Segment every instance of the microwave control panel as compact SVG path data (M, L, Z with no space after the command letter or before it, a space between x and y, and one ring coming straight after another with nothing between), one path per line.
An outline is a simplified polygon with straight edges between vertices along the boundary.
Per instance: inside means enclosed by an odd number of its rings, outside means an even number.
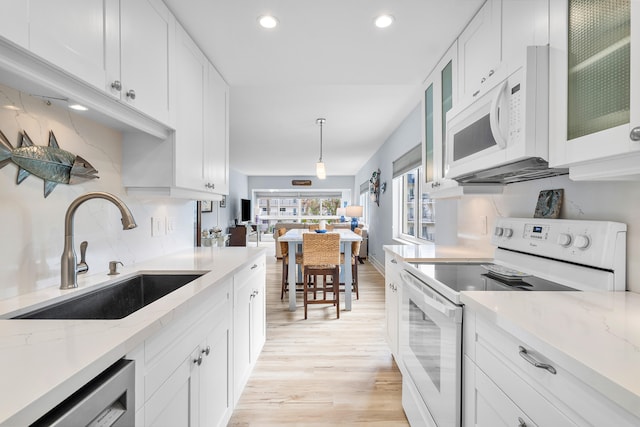
M518 79L515 84L511 84L507 87L509 103L508 136L509 141L519 141L523 137L522 120L523 113L522 86Z

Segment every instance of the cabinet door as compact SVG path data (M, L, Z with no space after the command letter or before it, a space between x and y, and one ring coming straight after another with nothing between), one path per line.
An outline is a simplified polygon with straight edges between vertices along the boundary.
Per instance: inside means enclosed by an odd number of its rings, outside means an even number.
M25 48L28 48L29 32L29 17L28 12L29 2L10 0L0 0L0 9L2 12L0 15L0 35L5 38Z
M120 43L122 99L146 114L164 123L169 121L169 51L173 37L173 26L172 15L160 0L128 0L121 2L120 25L121 34ZM80 4L84 0L77 0Z
M526 63L526 46L543 46L549 44L549 0L520 0L516 1L502 1L502 62L506 68L508 76Z
M253 287L251 303L251 345L250 350L252 363L256 361L264 345L266 338L266 301L265 297L266 291L266 281L264 269L260 268L255 271L253 282Z
M189 427L196 426L198 418L196 415L198 410L197 391L199 386L198 377L198 364L193 362L199 357L200 348L196 348L177 368L173 373L145 404L145 426L162 427Z
M249 279L239 283L235 283L234 277L234 323L233 328L234 340L234 400L237 402L248 379L251 368L251 351L252 299L252 294L254 289Z
M229 156L229 141L228 126L229 122L228 107L229 94L227 85L212 64L208 63L208 73L207 88L205 100L204 123L204 142L205 174L207 181L213 185L212 191L221 194L228 194L228 184L229 172L228 168Z
M215 426L226 425L226 421L231 414L230 377L229 367L230 357L229 347L230 331L227 323L217 328L208 336L203 348L204 352L203 362L200 368L200 426Z
M435 197L439 191L450 189L458 186L456 181L449 179L445 179L446 137L446 113L457 103L458 95L458 65L457 56L458 42L454 43L440 60L424 84L424 96L422 101L423 121L423 165L425 172L426 189L430 197Z
M204 109L203 98L207 68L207 63L203 54L188 35L181 27L177 25L176 60L176 102L175 107L176 115L175 154L175 176L176 186L185 188L205 190L204 166L206 161L204 148L203 107Z
M399 327L399 307L400 301L399 296L400 284L399 267L397 261L394 256L390 254L386 254L385 267L385 308L386 326L385 333L387 342L396 361L399 365L399 349L398 345Z
M66 0L62 3L45 0L29 0L29 48L33 53L102 90L106 81L107 65L106 39L109 31L117 29L118 0Z
M605 2L590 2L582 0L551 1L550 62L550 92L554 100L550 104L550 160L552 165L574 165L596 160L628 157L629 153L640 154L640 82L635 77L640 69L640 25L640 3L635 1ZM618 165L610 164L608 173L623 172Z
M478 95L482 88L496 72L501 62L500 44L501 40L501 0L487 0L458 38L460 75L460 99L468 99Z

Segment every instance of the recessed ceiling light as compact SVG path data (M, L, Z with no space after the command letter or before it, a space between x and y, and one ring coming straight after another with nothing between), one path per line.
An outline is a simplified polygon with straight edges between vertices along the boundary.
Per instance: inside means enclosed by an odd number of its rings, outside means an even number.
M69 108L78 111L87 111L88 109L88 108L79 104L73 104L69 105Z
M275 28L278 24L278 19L270 15L263 15L258 18L258 21L260 25L264 28L269 29Z
M390 15L382 15L378 16L375 20L375 23L376 27L381 28L385 28L390 26L394 21L394 17Z

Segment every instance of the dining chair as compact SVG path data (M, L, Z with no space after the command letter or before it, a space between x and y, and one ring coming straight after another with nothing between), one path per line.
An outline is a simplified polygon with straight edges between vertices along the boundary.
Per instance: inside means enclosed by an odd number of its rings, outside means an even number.
M340 258L340 234L336 233L327 233L323 234L309 233L303 233L303 240L302 261L303 273L304 315L305 320L308 314L308 305L313 304L333 304L336 308L337 318L340 318L339 290ZM332 275L332 281L329 285L324 279L321 286L317 276L323 276ZM323 294L323 299L316 299L316 293L321 290ZM314 292L314 299L310 300L308 297L309 292ZM310 280L311 275L317 278L312 283ZM330 300L327 295L333 295Z
M352 289L356 294L356 299L359 300L358 274L358 269L359 257L358 255L360 251L361 241L356 241L351 243L351 257L352 279ZM355 228L353 232L362 237L362 228ZM344 253L341 253L341 264L344 265ZM344 292L344 289L341 290Z
M288 276L289 256L288 252L289 250L289 246L288 242L279 241L282 255L282 268L281 291L281 301L284 297L284 293L288 291ZM302 262L302 253L296 253L295 257L296 261L296 265L300 265ZM278 237L282 237L288 230L285 228L278 228ZM297 290L297 286L295 284L293 288Z

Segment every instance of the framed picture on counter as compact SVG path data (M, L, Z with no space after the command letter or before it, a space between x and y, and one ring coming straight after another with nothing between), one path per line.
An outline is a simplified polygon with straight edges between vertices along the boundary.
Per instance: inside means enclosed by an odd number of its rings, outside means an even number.
M212 212L212 201L208 200L205 200L201 201L201 212L205 213L208 212Z

